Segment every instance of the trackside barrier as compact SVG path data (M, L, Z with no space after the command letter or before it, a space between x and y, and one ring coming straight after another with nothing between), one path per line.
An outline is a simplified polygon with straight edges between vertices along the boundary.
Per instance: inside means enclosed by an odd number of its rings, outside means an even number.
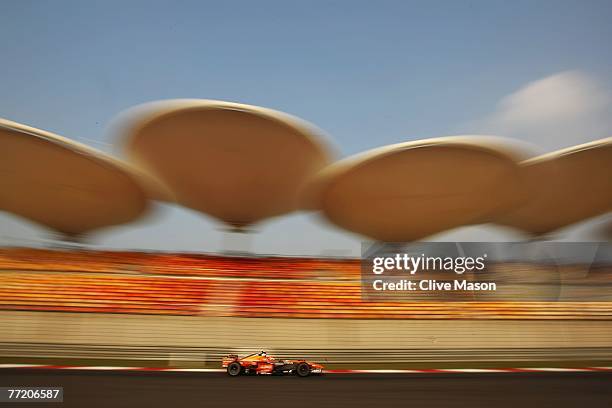
M38 357L51 358L132 359L166 361L171 365L217 363L222 355L231 353L242 354L263 350L285 358L305 357L332 363L493 361L612 360L612 320L416 320L298 319L215 317L193 316L150 316L110 314L0 311L0 358Z
M584 361L593 360L598 361L612 358L612 348L537 348L529 349L452 349L436 350L418 349L414 350L396 349L353 349L349 350L327 349L310 350L290 349L276 349L268 350L271 355L286 359L303 358L336 364L394 362L399 363L430 362L519 361ZM167 361L169 365L179 365L185 362L212 364L219 363L224 355L235 353L243 355L255 350L228 348L186 347L180 348L160 347L93 346L80 344L0 343L0 357L19 357L61 359L91 359Z

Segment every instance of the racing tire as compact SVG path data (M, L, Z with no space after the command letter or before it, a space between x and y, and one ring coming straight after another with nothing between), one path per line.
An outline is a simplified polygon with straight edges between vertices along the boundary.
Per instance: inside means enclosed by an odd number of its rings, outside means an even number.
M227 367L227 374L230 376L234 377L240 375L242 371L242 366L237 361L230 363Z
M300 377L306 377L310 375L310 367L307 363L303 362L302 361L296 368L296 374Z

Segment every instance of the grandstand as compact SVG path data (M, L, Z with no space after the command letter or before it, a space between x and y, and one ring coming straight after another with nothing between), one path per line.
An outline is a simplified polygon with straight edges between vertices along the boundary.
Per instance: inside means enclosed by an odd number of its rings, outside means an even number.
M274 257L231 257L211 255L123 252L65 251L9 248L0 250L0 310L12 310L139 314L236 317L399 319L612 319L612 302L364 302L361 297L360 260Z

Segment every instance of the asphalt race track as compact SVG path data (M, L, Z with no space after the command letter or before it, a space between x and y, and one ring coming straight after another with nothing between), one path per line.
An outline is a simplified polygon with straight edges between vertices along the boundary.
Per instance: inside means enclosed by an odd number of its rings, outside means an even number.
M155 407L276 407L486 407L582 407L612 407L612 372L564 373L444 374L417 375L411 374L330 374L318 377L301 378L295 377L246 377L230 378L221 373L100 372L0 369L0 386L64 386L64 403L0 403L0 408L7 406L26 407L134 407L138 406Z

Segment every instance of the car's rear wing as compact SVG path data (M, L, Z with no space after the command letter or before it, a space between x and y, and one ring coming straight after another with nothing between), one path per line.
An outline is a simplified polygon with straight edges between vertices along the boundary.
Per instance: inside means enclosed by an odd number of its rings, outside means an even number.
M222 360L222 367L225 368L231 363L235 361L238 361L239 359L238 355L234 354L230 354L228 355L223 357Z
M223 360L234 360L239 359L239 356L236 354L230 354L228 355L223 357Z

